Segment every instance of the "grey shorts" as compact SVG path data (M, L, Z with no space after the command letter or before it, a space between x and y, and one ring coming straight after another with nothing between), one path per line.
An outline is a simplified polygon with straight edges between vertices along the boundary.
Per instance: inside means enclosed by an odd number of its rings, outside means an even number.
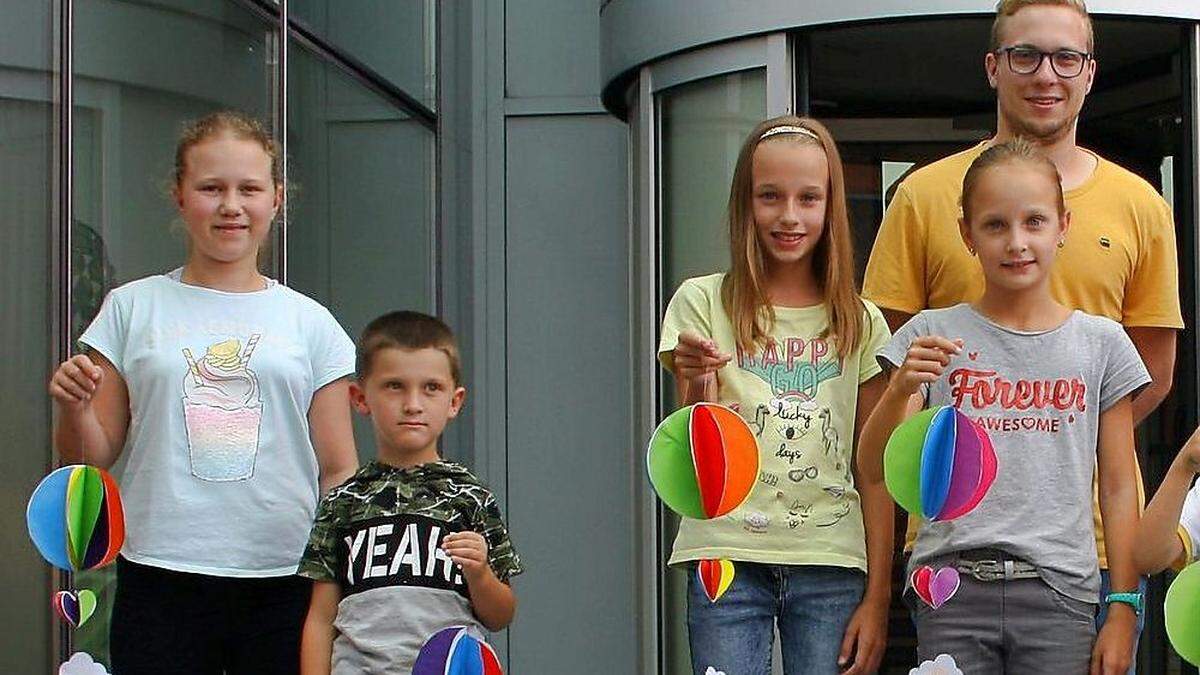
M981 581L962 571L958 592L937 610L931 609L909 589L904 596L913 616L917 631L919 660L928 661L944 653L952 656L964 675L1038 675L1087 675L1096 634L1095 619L1097 605L1065 596L1037 577ZM955 565L960 561L951 558L938 566Z

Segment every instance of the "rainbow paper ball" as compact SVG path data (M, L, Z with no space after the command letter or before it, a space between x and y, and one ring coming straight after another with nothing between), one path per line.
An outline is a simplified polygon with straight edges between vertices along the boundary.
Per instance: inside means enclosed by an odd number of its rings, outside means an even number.
M111 563L120 551L124 538L123 510L116 482L108 472L92 466L70 465L55 470L41 481L30 498L26 515L29 534L40 554L52 565L63 570L76 571L97 568Z
M1172 646L1182 659L1194 665L1200 664L1200 564L1191 564L1182 570L1173 581L1167 591L1164 604L1164 614L1166 631Z
M726 407L710 403L699 403L680 409L669 415L660 423L650 440L647 456L648 475L653 488L665 504L678 514L697 519L709 519L725 515L742 504L750 493L759 470L759 452L754 434L740 415Z
M884 454L884 469L887 488L897 503L906 510L932 521L950 520L962 516L976 507L986 494L996 477L997 459L991 440L984 429L956 408L945 406L923 410L897 427L887 443Z
M496 654L488 644L470 633L465 626L454 626L437 632L427 640L420 650L412 671L412 675L503 675Z

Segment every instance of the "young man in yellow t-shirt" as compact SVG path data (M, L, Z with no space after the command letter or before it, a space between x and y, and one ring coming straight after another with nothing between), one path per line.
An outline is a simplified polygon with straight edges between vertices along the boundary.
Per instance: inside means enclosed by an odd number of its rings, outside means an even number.
M1072 227L1052 276L1052 292L1061 303L1119 321L1127 330L1154 381L1134 399L1134 423L1139 423L1159 405L1171 388L1177 330L1183 327L1180 309L1174 223L1170 208L1147 181L1075 144L1078 116L1096 75L1091 21L1082 0L1001 0L984 64L989 83L997 93L998 123L996 137L913 172L899 186L887 210L866 269L864 296L880 306L894 331L918 311L977 300L982 289L982 272L959 236L961 182L969 164L990 145L1021 135L1039 144L1061 174L1068 209L1072 212ZM1096 534L1104 585L1100 600L1103 623L1109 590L1134 590L1109 582L1099 514L1096 509ZM1122 606L1120 621L1131 621L1129 607Z

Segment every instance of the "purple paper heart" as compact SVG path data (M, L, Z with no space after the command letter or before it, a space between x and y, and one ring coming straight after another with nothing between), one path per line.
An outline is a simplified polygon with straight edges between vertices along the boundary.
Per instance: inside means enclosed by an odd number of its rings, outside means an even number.
M929 583L929 590L932 608L936 610L953 597L959 588L960 582L959 572L953 567L945 567L934 573Z
M61 618L74 628L78 628L80 624L80 609L77 597L72 591L59 591L54 594L52 603Z

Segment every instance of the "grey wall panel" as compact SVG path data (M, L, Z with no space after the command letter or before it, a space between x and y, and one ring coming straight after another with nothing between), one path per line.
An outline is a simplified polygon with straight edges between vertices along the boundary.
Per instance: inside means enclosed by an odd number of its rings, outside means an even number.
M622 123L603 116L509 118L507 126L507 161L508 523L528 571L516 584L520 609L510 633L510 671L516 673L637 673L635 605L639 576L634 560L633 481L641 479L640 454L631 447L629 288L630 279L627 216L627 129Z
M597 0L521 0L506 3L506 56L507 68L506 89L508 98L598 96L600 91L599 58L599 4Z
M438 311L457 333L469 395L462 414L447 430L442 446L470 454L472 470L490 486L503 508L506 504L504 416L505 393L503 192L504 180L504 34L504 4L496 2L439 3L439 142L438 191L440 228L438 277L441 291ZM491 640L504 657L508 636L499 634Z

